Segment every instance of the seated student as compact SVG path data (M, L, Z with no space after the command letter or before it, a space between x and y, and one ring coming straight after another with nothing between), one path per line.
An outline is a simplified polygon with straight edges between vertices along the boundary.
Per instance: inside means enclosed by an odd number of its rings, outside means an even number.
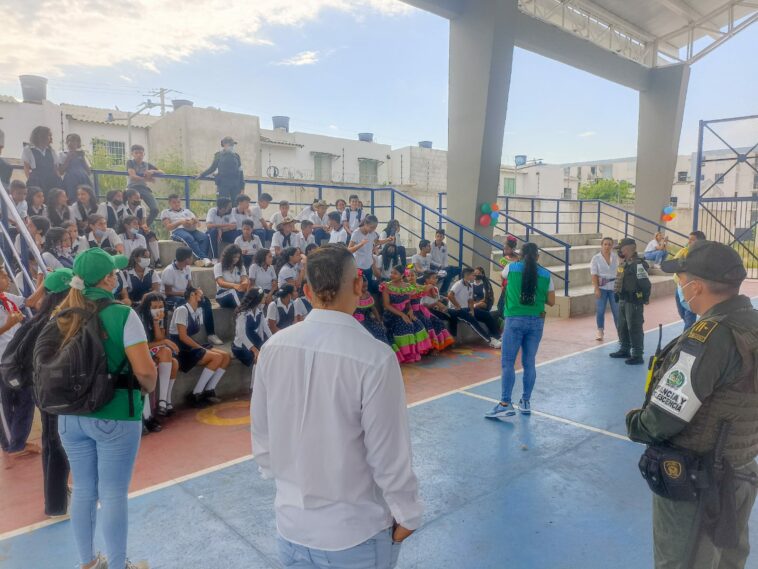
M359 199L357 195L349 195L349 201L350 207L342 212L341 217L341 222L346 231L351 235L359 226L361 222L365 217Z
M322 200L318 200L311 206L313 211L308 219L313 223L313 231L316 244L320 244L330 239L330 218L327 212L328 205L326 201ZM341 225L339 218L338 220L338 225Z
M313 233L313 223L309 220L305 220L301 222L301 231L296 236L296 246L303 252L305 252L306 248L311 245L317 245Z
M206 227L210 243L212 259L216 260L220 258L221 243L232 244L241 233L237 228L237 223L232 214L232 203L230 197L222 196L216 200L216 206L209 209L206 215Z
M276 267L277 271L279 288L286 284L294 286L296 290L300 289L305 277L305 259L299 249L292 247L287 247L277 258Z
M76 222L72 220L63 222L61 226L69 236L71 241L71 257L74 258L80 250L86 250L86 237L80 236L78 232L78 227ZM84 243L83 249L82 247L82 243Z
M234 207L231 214L232 218L236 224L236 230L241 231L242 224L245 219L254 219L253 214L253 209L251 206L251 201L250 197L244 194L240 194L236 199Z
M10 185L10 196L21 219L25 220L28 216L27 191L27 186L22 180L13 180ZM14 218L9 216L10 217L9 222L13 228L16 224Z
M88 232L86 235L86 242L83 242L79 249L84 250L91 248L99 247L104 249L111 248L115 249L117 253L123 254L124 250L123 243L116 233L112 228L108 228L105 217L99 214L93 214L88 217Z
M431 250L431 245L429 241L423 238L419 243L419 252L412 256L411 262L417 275L421 275L425 272L431 270L431 258L429 254Z
M280 223L276 225L277 232L273 236L271 242L271 248L275 256L277 256L281 253L283 249L297 246L297 235L294 231L294 220L288 217L283 219Z
M342 244L347 245L349 238L349 234L342 225L339 212L332 212L328 214L329 222L329 244Z
M19 270L13 280L17 291L23 296L28 296L34 293L37 287L37 281L44 279L45 274L39 267L35 256L29 255L28 261L26 267L26 272ZM32 310L36 307L28 305Z
M133 305L142 302L143 297L149 293L159 293L161 285L161 279L156 270L150 268L151 260L149 251L144 247L138 247L131 252L126 271L128 297Z
M248 288L248 277L244 269L242 261L242 254L240 248L235 245L231 245L223 251L221 260L215 264L213 269L214 277L217 285L216 300L221 307L228 308L235 308L240 305L241 300Z
M273 199L271 195L266 193L263 193L259 196L257 205L250 207L249 214L250 219L252 219L255 225L254 232L261 240L264 245L269 244L274 232L272 229L271 223L264 218L263 214L263 210L267 209Z
M407 273L407 281L411 286L415 286L416 290L411 293L410 304L416 318L424 325L430 340L431 348L437 352L441 352L453 344L455 340L445 326L443 320L438 318L423 304L423 300L426 296L426 285L417 283L415 271L409 270Z
M160 217L164 226L170 233L171 239L185 244L190 248L197 259L196 266L210 267L214 264L210 259L210 242L208 236L197 228L199 221L195 214L182 206L181 199L178 195L173 194L168 197L169 208L163 210Z
M184 293L186 303L174 309L169 329L169 337L178 347L178 357L179 367L182 372L186 373L198 365L204 368L192 392L188 398L190 405L197 408L205 407L221 401L216 395L215 390L231 360L230 354L215 348L203 346L191 338L200 331L203 324L203 313L199 306L204 296L201 290L188 285Z
M179 347L167 337L166 324L166 312L164 298L159 292L149 292L142 299L139 305L135 309L144 326L151 354L158 370L158 399L156 407L156 414L160 416L169 416L174 414L174 407L172 403L172 392L178 374L179 364L173 353L179 353Z
M107 226L115 230L119 229L122 220L124 216L125 210L123 194L122 190L110 190L106 196L106 216Z
M50 228L50 222L46 217L40 216L34 216L26 218L26 226L38 249L42 250L44 246L45 237ZM22 251L22 239L20 234L17 234L14 241L15 249L20 255Z
M248 270L252 264L255 254L263 248L260 238L254 234L254 221L247 219L242 222L242 234L234 240L234 244L241 249L243 262L245 269Z
M350 243L351 246L358 245L356 249L351 249L354 255L357 267L362 270L369 283L369 291L374 294L378 292L378 284L373 271L374 260L373 255L373 250L375 245L384 245L387 241L379 239L376 230L378 223L378 219L372 215L368 215L360 222L360 226L351 234Z
M64 223L72 220L72 215L71 210L68 204L68 197L62 189L55 188L49 191L47 199L47 215L53 227L62 227Z
M435 316L439 319L448 323L450 333L453 338L457 335L457 329L458 319L450 314L446 302L446 298L441 296L438 286L438 272L431 270L424 273L424 285L425 293L421 300L421 304L425 307Z
M431 343L426 330L421 322L414 316L410 301L411 295L417 291L415 285L409 285L404 279L406 269L401 264L392 268L390 280L380 284L379 289L382 295L384 324L394 352L399 363L412 363L420 361L422 355L431 349Z
M88 220L90 215L98 214L106 218L107 214L107 210L105 204L98 205L97 199L94 192L90 186L84 185L80 185L77 189L77 200L70 206L71 218L76 221L79 231L79 235L84 236L88 233L89 229Z
M40 215L38 216L48 217L47 211L47 207L45 204L45 195L41 188L32 186L27 188L27 212L29 216Z
M374 338L391 346L391 342L389 340L381 318L375 304L374 298L368 290L368 282L364 277L362 280L362 293L355 311L353 315Z
M267 314L268 327L273 335L280 330L285 328L302 320L302 317L296 314L294 299L296 296L296 290L291 284L285 284L278 289L274 294L275 300L268 305Z
M273 256L268 249L261 249L256 253L253 263L250 267L248 272L249 280L249 288L257 287L264 291L264 304L271 302L271 293L276 291L278 287L277 275L273 263Z
M290 205L287 200L281 200L278 205L278 211L271 216L270 220L272 227L277 227L285 218L294 219L293 217L289 216Z
M379 278L383 281L389 280L391 271L394 266L400 265L405 266L401 261L399 254L395 245L391 243L387 243L381 250L381 253L376 256L376 266L379 272Z
M301 210L295 218L296 221L300 222L304 220L311 220L312 215L316 212L316 204L320 201L317 197L312 203Z
M45 237L45 243L42 255L43 260L48 270L52 271L59 268L73 268L73 259L70 234L64 229L59 227L53 227L47 233Z
M338 214L339 212L341 219L343 214L347 207L347 202L343 199L340 198L335 201L335 209Z
M245 295L240 304L235 310L235 335L231 350L233 355L244 365L251 368L250 390L253 390L254 369L253 367L258 358L259 352L266 338L263 311L261 305L264 295L263 290L256 288L252 288Z
M445 242L445 229L437 229L434 242L431 245L431 269L439 272L443 280L440 288L442 295L446 294L452 281L460 272L459 268L448 264L448 251ZM444 277L441 273L444 270Z
M398 243L399 240L400 224L398 220L393 219L389 221L386 227L380 234L380 239L390 242L395 245L398 254L401 260L401 263L405 266L407 265L406 248ZM391 242L388 238L392 238Z
M191 283L191 269L192 251L186 247L179 247L176 252L174 261L165 268L161 275L161 291L164 295L169 309L182 305L185 301L185 292ZM204 296L200 300L200 306L203 313L203 320L210 342L216 345L222 345L223 341L215 335L215 325L210 300Z
M138 248L147 248L147 243L144 236L139 233L139 223L136 217L130 215L123 217L121 231L118 237L122 240L124 248L124 255L128 257L131 256L132 251Z
M124 193L124 218L131 216L137 218L139 230L140 234L144 237L150 250L152 259L153 259L157 268L162 266L160 258L159 246L157 236L147 225L145 211L141 199L140 193L135 189L127 189Z
M491 283L487 277L485 269L481 266L475 268L474 275L473 291L474 295L474 305L475 313L480 321L485 317L483 313L489 313L496 322L498 321L498 313L496 309L493 310L494 304L494 292ZM499 322L498 324L498 330L500 330Z
M482 338L493 348L497 349L501 348L501 342L496 338L499 334L497 323L488 311L484 314L475 312L473 290L474 270L467 266L461 272L461 276L452 287L448 294L448 299L452 306L448 311L450 316L464 321ZM481 316L481 319L476 316Z

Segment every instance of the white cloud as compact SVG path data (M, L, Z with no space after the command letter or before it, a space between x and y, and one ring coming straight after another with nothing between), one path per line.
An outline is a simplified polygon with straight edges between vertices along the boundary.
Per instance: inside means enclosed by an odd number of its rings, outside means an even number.
M130 77L126 75L119 75L119 78L128 83L133 83L134 80Z
M333 131L335 131L339 130L338 126L333 124L330 124L328 128Z
M596 135L598 133L595 131L584 131L586 132L579 133L577 136L581 138L586 138L591 137Z
M398 0L197 0L177 4L176 0L133 0L127 9L114 9L114 5L106 0L89 0L85 2L66 2L63 10L55 0L11 0L4 6L2 32L0 36L0 68L5 78L25 73L36 73L61 77L66 67L112 67L127 63L136 63L156 72L160 64L185 60L196 53L225 51L233 41L266 46L273 45L264 32L267 26L300 26L316 19L326 10L337 10L359 18L369 14L393 16L410 12L412 8ZM46 37L45 42L30 42L29 37Z
M319 52L315 51L303 51L289 58L276 62L275 65L294 66L313 65L319 61Z

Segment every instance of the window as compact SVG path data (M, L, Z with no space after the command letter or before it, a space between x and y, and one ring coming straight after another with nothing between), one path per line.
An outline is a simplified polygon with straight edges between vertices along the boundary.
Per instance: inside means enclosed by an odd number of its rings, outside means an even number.
M379 161L374 159L359 158L359 184L378 184L378 169Z
M563 172L564 170L564 176L568 177L569 175L570 177L570 167L564 167Z
M314 180L320 182L332 182L332 154L316 153L314 155Z
M687 181L688 176L688 172L686 171L679 171L677 174L677 182L682 183Z
M724 178L725 174L721 173L717 173L715 176L715 183L718 184L723 184L724 182Z
M563 199L567 199L568 200L572 198L572 192L571 188L563 188Z
M110 141L101 139L92 139L92 149L94 158L93 162L96 167L105 167L124 166L126 163L125 142Z
M671 196L670 199L670 205L674 207L676 207L678 203L678 197L674 196Z
M594 177L595 176L596 176L597 171L597 167L595 166L591 166L590 171L590 175Z
M503 178L503 195L508 196L512 196L516 194L516 189L515 178Z

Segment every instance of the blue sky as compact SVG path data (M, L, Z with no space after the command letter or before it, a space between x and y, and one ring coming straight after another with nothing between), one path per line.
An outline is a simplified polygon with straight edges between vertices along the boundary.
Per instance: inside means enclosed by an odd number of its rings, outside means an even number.
M272 114L291 115L293 130L351 137L362 131L374 132L378 141L398 147L429 139L440 149L447 145L448 23L443 19L415 10L396 10L392 2L368 0L364 11L346 7L337 0L322 0L325 5L314 13L288 13L279 18L254 14L243 24L232 25L233 11L224 20L203 22L202 14L148 11L161 17L184 20L183 26L202 26L206 33L196 41L179 29L164 57L159 53L141 54L138 46L119 45L118 63L112 66L92 55L94 48L104 59L110 55L106 48L84 45L81 54L71 53L46 73L50 77L49 98L55 101L133 109L145 98L140 94L161 86L178 90L172 97L195 100L195 105L260 115L262 126L269 127ZM510 164L517 153L553 163L627 156L636 154L637 93L599 78L518 49L515 53L503 157ZM694 150L698 119L758 113L758 74L749 72L756 64L746 58L758 48L758 26L753 26L693 66L680 149L683 153ZM35 73L47 60L25 62L22 56L10 72L0 73L0 93L20 95L16 73ZM124 27L110 17L97 27L105 38L110 35L109 25ZM50 44L66 41L53 33ZM132 41L127 34L117 40L122 43Z

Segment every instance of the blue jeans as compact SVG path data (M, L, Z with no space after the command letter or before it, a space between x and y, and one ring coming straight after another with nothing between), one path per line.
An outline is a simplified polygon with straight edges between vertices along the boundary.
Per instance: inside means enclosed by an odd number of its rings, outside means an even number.
M605 318L606 304L609 303L615 325L617 325L618 317L618 303L615 297L615 294L613 290L600 289L601 294L599 298L596 298L596 323L598 329L605 329Z
M657 264L661 264L665 260L669 253L665 250L656 250L644 253L644 259L653 261L653 263Z
M70 464L73 477L73 491L70 511L72 527L81 565L89 563L95 559L94 540L98 500L101 506L100 516L109 566L115 568L125 567L128 525L127 496L135 460L140 442L142 427L141 421L123 421L99 419L70 415L60 415L58 425L59 433Z
M171 235L172 240L184 243L190 248L195 256L199 259L203 259L210 258L210 241L208 235L198 230L194 230L190 231L183 228L178 228L173 231Z
M264 229L254 229L253 234L259 237L265 247L268 242L269 245L274 234L274 230Z
M392 529L386 529L364 542L354 547L339 551L326 551L314 549L292 543L279 536L278 541L278 549L279 559L284 567L292 567L304 569L325 569L329 568L346 569L392 569L396 566L401 544L392 541Z
M501 379L502 387L501 402L510 403L515 382L515 362L520 348L522 353L521 358L523 369L523 392L522 399L529 400L536 381L536 354L543 334L544 324L544 318L535 316L508 316L505 320L505 326L502 339L502 353L501 360L502 374Z
M688 310L682 305L678 290L675 293L675 300L679 316L683 320L684 324L684 330L688 329L696 322L697 318L697 314Z

